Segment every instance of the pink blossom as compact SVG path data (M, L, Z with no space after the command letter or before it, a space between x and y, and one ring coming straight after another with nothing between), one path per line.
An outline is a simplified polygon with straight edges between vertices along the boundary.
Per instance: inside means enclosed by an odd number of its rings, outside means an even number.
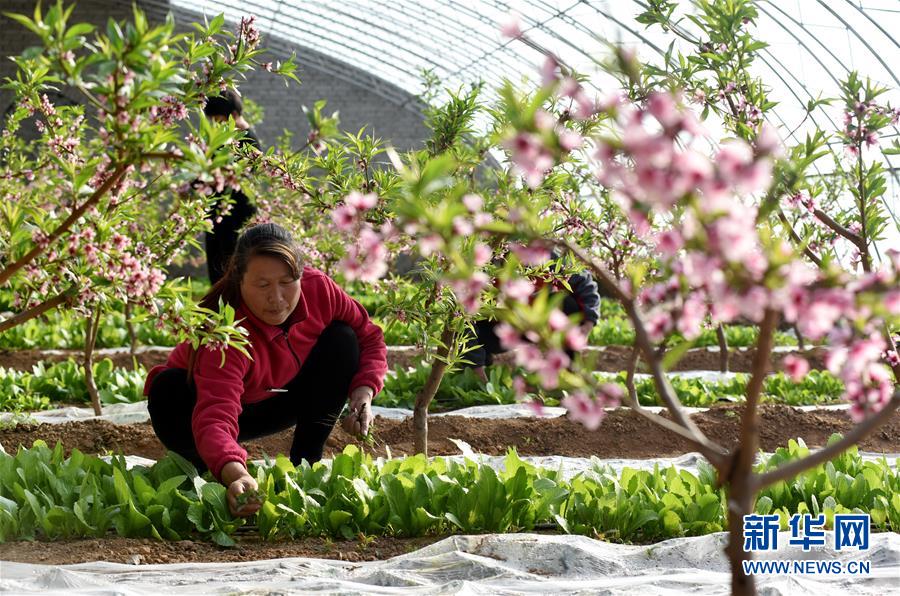
M477 312L481 304L481 292L488 282L490 278L483 272L477 271L468 279L452 280L451 285L453 291L462 307L469 313L473 314Z
M515 279L508 282L503 285L503 294L507 299L523 303L527 303L534 291L534 286L530 281L523 279Z
M535 112L534 118L535 126L539 131L549 131L553 129L557 121L555 117L544 109L540 109Z
M505 22L501 26L500 31L503 36L513 39L519 39L523 34L521 26L521 18L516 14L510 14Z
M544 364L544 360L543 355L538 347L530 343L520 343L515 353L516 365L525 367L528 371L537 371L541 369Z
M647 111L666 129L671 129L676 127L680 124L681 116L673 97L669 93L657 92L653 92L649 97L647 103Z
M567 152L580 148L583 144L584 140L582 136L574 131L567 129L563 129L559 134L559 144L562 149Z
M685 302L682 308L681 316L677 319L677 329L686 339L690 340L694 339L700 335L701 326L707 313L707 308L703 301L695 296L690 296Z
M777 157L781 156L784 152L782 142L773 126L767 123L763 123L756 141L757 150L764 155L773 155Z
M455 234L463 237L472 235L474 232L474 227L468 219L462 216L457 216L453 218L453 229Z
M710 244L728 261L737 263L741 262L749 255L754 252L759 252L758 237L755 221L755 209L749 208L743 208L734 210L725 216L715 220L709 227Z
M561 405L567 409L569 417L574 421L582 423L589 430L597 430L606 414L603 406L600 402L590 399L583 391L577 391L561 400Z
M547 261L550 256L550 251L541 244L537 242L532 242L527 246L517 243L511 244L510 249L519 259L524 264L534 266L539 265Z
M574 351L581 351L587 346L588 340L587 336L579 326L574 326L567 331L565 337L565 341L568 348Z
M333 209L332 214L332 219L339 230L346 232L351 231L356 221L356 211L354 207L348 204L343 204Z
M900 366L900 356L897 351L893 350L887 350L883 355L883 357L888 364L892 367L896 367Z
M482 197L477 194L471 193L463 196L462 201L465 206L469 212L474 213L481 211L483 207L484 201Z
M372 208L377 204L378 198L375 193L371 193L363 194L357 191L354 191L347 195L344 200L346 205L348 205L359 211L364 211Z
M526 394L526 382L524 378L520 376L516 376L513 380L512 385L514 391L517 399L523 398Z
M523 402L525 406L529 408L535 416L539 417L543 417L547 415L544 406L543 402L535 399Z
M553 167L554 163L553 157L544 145L540 137L532 133L521 132L503 144L510 151L512 160L516 167L525 178L527 184L532 188L539 186L543 179L546 171Z
M552 349L547 354L546 358L538 371L537 371L541 379L541 384L548 389L555 389L558 385L558 381L559 373L570 364L570 358L564 351L557 349Z
M444 243L443 238L438 235L435 234L423 237L419 241L419 248L420 252L423 256L427 257L442 248Z
M550 330L554 332L565 329L571 325L571 320L558 308L551 311L548 322Z
M803 358L790 354L785 357L783 362L783 366L786 373L795 383L800 383L810 370L809 362Z
M753 152L749 145L742 141L732 141L723 145L718 153L715 161L723 178L728 182L733 182L739 179L744 171L753 161Z
M473 221L474 225L478 228L483 228L493 222L493 218L490 214L482 212L474 214Z
M492 252L489 246L480 242L475 244L473 251L473 257L474 263L478 268L484 265L491 259Z
M744 294L740 295L738 301L741 313L754 322L760 322L764 315L764 311L769 302L768 293L762 286L751 286Z
M556 83L559 79L559 64L554 56L548 54L545 59L542 65L541 72L542 86L546 87Z
M671 314L664 310L658 309L648 314L646 322L647 331L651 341L657 342L662 341L665 337L673 328L673 323Z
M677 229L672 229L659 233L656 237L657 250L665 257L670 258L674 257L678 250L683 247L684 241Z
M497 325L494 331L498 338L502 347L507 350L511 350L516 348L523 344L523 340L521 335L512 325L504 322Z
M883 299L884 306L888 313L895 315L900 315L900 290L895 289L886 293Z

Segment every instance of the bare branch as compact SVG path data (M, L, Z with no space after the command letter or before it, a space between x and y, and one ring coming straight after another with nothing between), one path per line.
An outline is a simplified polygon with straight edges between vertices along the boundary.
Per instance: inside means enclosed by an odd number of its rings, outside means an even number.
M24 323L39 316L48 311L53 309L69 300L74 294L74 285L64 292L38 305L6 319L0 322L0 333Z
M803 472L836 457L845 450L864 438L887 421L900 406L900 387L894 393L891 399L881 411L865 420L853 428L840 440L802 459L793 461L768 472L755 476L753 481L756 491L779 481L790 479Z
M671 420L644 408L635 401L631 401L628 405L637 413L658 425L678 435L686 440L719 470L726 463L727 451L717 444L709 440L703 435L699 436L695 435L687 428Z
M816 218L818 219L828 227L841 236L845 238L862 250L865 246L861 237L838 223L822 210L817 208L813 212Z
M803 247L804 254L817 266L821 268L823 264L821 258L816 255L803 241L796 232L790 223L782 209L779 206L778 211L779 219L782 221L795 245Z

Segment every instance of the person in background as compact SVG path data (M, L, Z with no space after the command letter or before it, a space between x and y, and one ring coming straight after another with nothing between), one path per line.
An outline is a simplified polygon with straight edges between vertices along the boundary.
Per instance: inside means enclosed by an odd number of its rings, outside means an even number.
M248 197L238 189L228 188L221 194L229 194L233 202L228 213L218 219L216 215L220 208L220 199L213 210L213 230L205 234L205 245L209 278L212 285L223 277L229 258L234 251L240 230L256 212ZM227 89L221 95L209 98L204 108L205 115L213 121L222 122L232 117L237 128L245 131L245 135L241 142L260 149L260 142L243 115L243 103L241 97L235 90Z
M241 235L226 272L201 301L202 306L216 310L220 299L235 309L235 318L248 333L250 359L234 347L222 349L205 347L194 351L189 340L176 346L165 364L154 367L148 374L144 388L153 429L164 446L191 461L201 472L207 469L226 486L228 503L234 515L250 515L259 509L259 502L237 507L237 495L259 488L246 467L247 452L239 443L295 427L289 457L295 465L304 459L311 464L322 458L324 445L349 398L350 412L342 427L353 435L365 435L372 420L371 400L382 389L387 368L386 348L381 328L371 322L365 309L322 272L302 264L297 246L287 231L273 223L250 227Z
M568 279L569 290L555 277L548 279L542 278L535 280L535 294L547 285L551 286L551 294L561 293L565 295L560 309L568 316L580 314L580 325L586 337L599 320L600 312L601 294L596 282L588 271L572 274ZM484 381L488 380L486 367L492 365L494 355L506 352L495 331L499 321L491 320L479 320L474 323L475 335L467 340L468 347L477 346L463 356L472 363L463 367L472 367L474 372ZM566 349L570 358L574 356L573 351ZM557 260L560 256L554 252L552 259Z

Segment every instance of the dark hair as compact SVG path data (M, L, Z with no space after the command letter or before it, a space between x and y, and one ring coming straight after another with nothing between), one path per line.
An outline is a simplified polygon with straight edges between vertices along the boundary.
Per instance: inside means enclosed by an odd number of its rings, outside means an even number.
M240 95L234 89L225 89L220 95L208 98L206 105L204 107L204 112L207 117L218 116L222 116L226 117L231 116L235 111L240 116L243 111L243 103Z
M200 301L200 306L217 311L220 297L224 303L236 308L240 305L240 285L251 258L262 255L282 260L288 267L294 280L299 279L303 270L302 259L297 245L288 231L279 225L272 223L265 223L248 228L240 235L234 252L229 259L223 277L215 283ZM197 352L191 349L188 366L188 378L192 381Z

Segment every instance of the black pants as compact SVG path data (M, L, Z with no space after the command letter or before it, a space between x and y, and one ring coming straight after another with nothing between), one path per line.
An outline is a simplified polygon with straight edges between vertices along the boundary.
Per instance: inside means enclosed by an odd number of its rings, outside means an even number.
M495 330L499 322L492 320L479 320L474 323L475 337L470 336L467 340L467 346L480 345L464 354L463 358L472 362L463 366L479 367L492 365L494 355L506 352L501 344ZM577 301L571 293L566 292L560 309L568 315L583 312ZM575 353L566 348L566 352L572 359Z
M276 433L294 426L295 430L290 450L290 459L296 466L302 458L311 464L322 459L324 445L347 400L350 384L359 367L359 347L356 334L345 322L333 322L321 334L297 376L284 387L288 391L259 402L245 405L238 419L240 442ZM154 378L149 392L148 407L153 428L157 436L164 446L191 461L201 473L207 469L197 450L191 426L191 420L196 401L195 388L187 384L187 370L178 368L171 368L161 372Z
M230 211L218 224L215 220L218 203L212 214L213 220L213 230L205 234L205 246L210 283L214 284L223 277L227 268L228 262L235 250L240 231L249 219L257 212L246 195L239 191L234 190L231 194L232 203Z

